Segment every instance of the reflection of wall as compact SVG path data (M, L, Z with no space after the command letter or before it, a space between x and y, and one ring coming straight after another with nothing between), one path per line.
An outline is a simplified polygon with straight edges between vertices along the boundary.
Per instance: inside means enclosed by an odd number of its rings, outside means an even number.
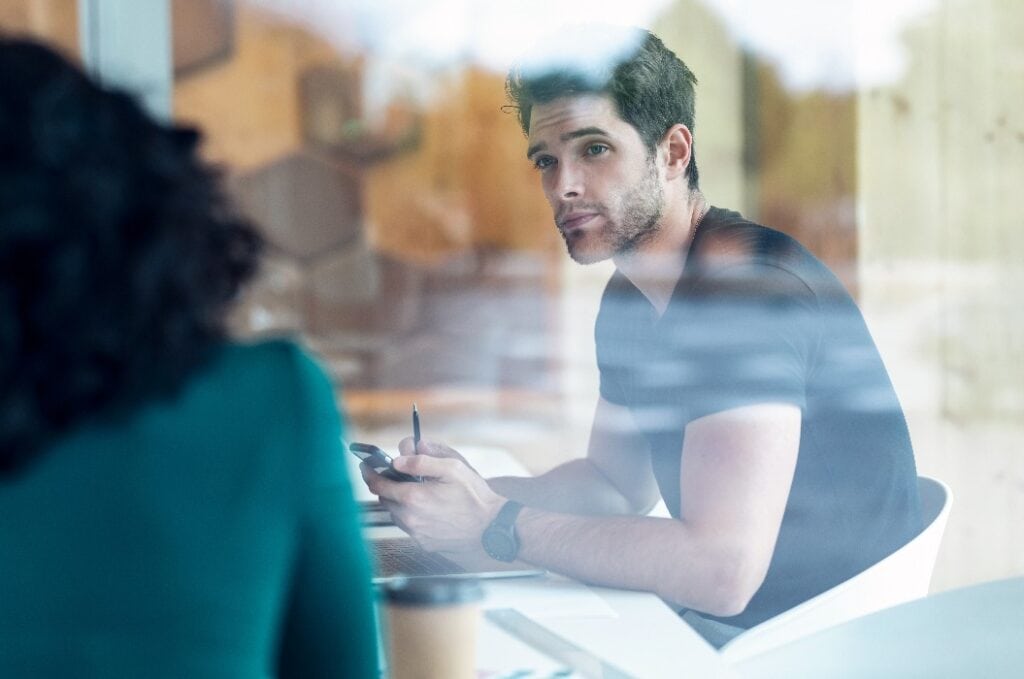
M470 68L436 78L434 95L425 115L421 147L414 153L377 166L368 174L367 203L373 241L386 251L422 261L436 261L446 254L478 246L506 248L544 253L557 252L558 243L548 207L544 201L537 178L525 156L526 143L513 115L500 112L504 104L503 75Z
M4 0L0 5L0 30L15 34L24 33L46 40L65 50L71 55L77 55L79 50L77 8L78 0Z
M957 495L935 580L940 587L1024 573L1024 470L1019 449L1024 433L1024 318L1020 297L1024 292L1024 221L1018 199L1024 180L1024 62L1024 6L993 0L938 0L935 9L903 36L911 60L900 82L864 91L859 101L859 138L862 283L864 306L882 332L880 339L901 396L906 400L920 468L948 479Z
M429 79L437 92L423 112L423 131L417 150L376 164L366 173L364 188L365 221L369 240L381 250L412 261L433 262L480 245L550 252L555 244L550 218L528 163L523 158L523 140L512 116L500 113L504 102L503 75L459 68L448 73L419 73L412 76ZM301 75L317 64L350 70L373 55L342 54L307 31L239 3L235 53L230 60L175 83L175 117L198 123L207 131L207 154L235 170L251 170L302 148Z
M300 118L297 75L304 66L336 58L331 50L297 28L272 21L256 13L245 3L240 3L237 15L235 51L229 60L175 83L174 96L174 113L176 119L199 124L206 133L205 151L211 159L227 164L232 170L250 170L297 150L301 147Z
M234 14L234 0L171 0L170 7L171 14L173 69L176 77L182 77L213 65L230 57L233 48Z
M1019 40L1024 22L1024 7L992 0L945 0L937 11L906 36L914 58L902 83L866 92L861 101L861 144L864 227L862 232L865 266L877 268L886 264L918 263L924 276L932 276L929 293L942 295L944 335L939 363L944 372L942 406L953 417L1019 415L1024 407L1019 386L1024 382L1024 318L1018 309L1024 248L1024 220L1017 195L1024 182L1024 81L1024 44Z
M558 320L551 311L558 290L552 254L558 253L551 219L524 151L526 145L513 117L502 114L504 76L459 65L444 73L416 71L415 65L389 66L390 85L411 77L421 79L433 96L417 104L402 94L381 106L379 117L365 111L362 86L375 57L371 53L341 52L301 27L240 2L236 14L235 47L230 57L189 74L175 84L175 117L199 125L206 133L205 153L232 171L232 185L247 212L261 224L273 246L264 271L237 314L237 328L261 331L284 329L303 332L343 381L353 387L404 388L456 383L490 387L536 387L545 381Z
M702 189L712 204L742 210L745 204L745 186L743 162L743 74L741 49L716 14L709 11L705 3L694 0L678 0L656 21L652 29L691 69L698 78L696 109L695 144Z
M758 218L764 223L792 235L821 259L837 274L853 295L857 293L856 271L857 241L855 204L856 188L856 118L857 98L854 92L795 92L785 89L772 65L762 63L754 69L751 86L757 90L749 93L757 104L752 123L756 138L751 141L755 145Z
M757 55L745 54L734 33L705 3L694 0L677 0L653 28L698 76L696 147L703 191L713 204L739 210L748 217L794 236L833 269L855 293L856 228L854 211L856 138L856 102L854 94L800 93L787 91L778 79L772 65L759 61Z

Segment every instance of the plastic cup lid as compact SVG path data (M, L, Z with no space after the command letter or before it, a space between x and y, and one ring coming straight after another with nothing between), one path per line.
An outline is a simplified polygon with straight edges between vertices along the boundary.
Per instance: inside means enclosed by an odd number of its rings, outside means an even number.
M483 590L476 578L417 577L400 579L387 583L383 588L383 596L388 602L403 605L446 605L479 601L483 596Z

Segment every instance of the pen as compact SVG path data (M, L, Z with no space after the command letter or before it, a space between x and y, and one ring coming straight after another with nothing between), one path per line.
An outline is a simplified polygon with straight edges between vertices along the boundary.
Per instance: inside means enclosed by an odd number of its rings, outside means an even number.
M421 439L420 424L418 409L415 403L413 403L412 413L413 431L414 445L417 447Z

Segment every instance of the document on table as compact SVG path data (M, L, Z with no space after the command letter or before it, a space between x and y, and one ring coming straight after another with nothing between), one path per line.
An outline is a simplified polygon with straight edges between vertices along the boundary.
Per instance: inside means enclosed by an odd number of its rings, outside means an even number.
M485 612L485 617L490 623L494 624L558 663L561 667L554 674L550 673L546 676L581 676L587 679L634 679L632 676L595 654L565 638L513 609L496 609ZM532 672L525 676L535 676L536 667L531 667Z
M565 663L537 648L484 617L477 637L477 678L482 679L550 679L556 677L564 679L579 677Z
M558 617L589 618L617 618L617 613L604 599L584 584L559 576L549 574L542 578L494 580L484 582L485 596L482 607L486 610L494 609L513 608L529 617L538 619Z

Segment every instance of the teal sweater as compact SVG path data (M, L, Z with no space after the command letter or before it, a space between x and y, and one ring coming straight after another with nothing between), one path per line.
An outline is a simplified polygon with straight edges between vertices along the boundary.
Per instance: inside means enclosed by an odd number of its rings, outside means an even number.
M369 568L343 458L339 420L330 385L318 367L294 345L281 341L249 346L225 345L173 399L144 404L120 421L85 424L64 437L22 475L0 479L0 677L244 677L289 676L376 677L377 659Z

